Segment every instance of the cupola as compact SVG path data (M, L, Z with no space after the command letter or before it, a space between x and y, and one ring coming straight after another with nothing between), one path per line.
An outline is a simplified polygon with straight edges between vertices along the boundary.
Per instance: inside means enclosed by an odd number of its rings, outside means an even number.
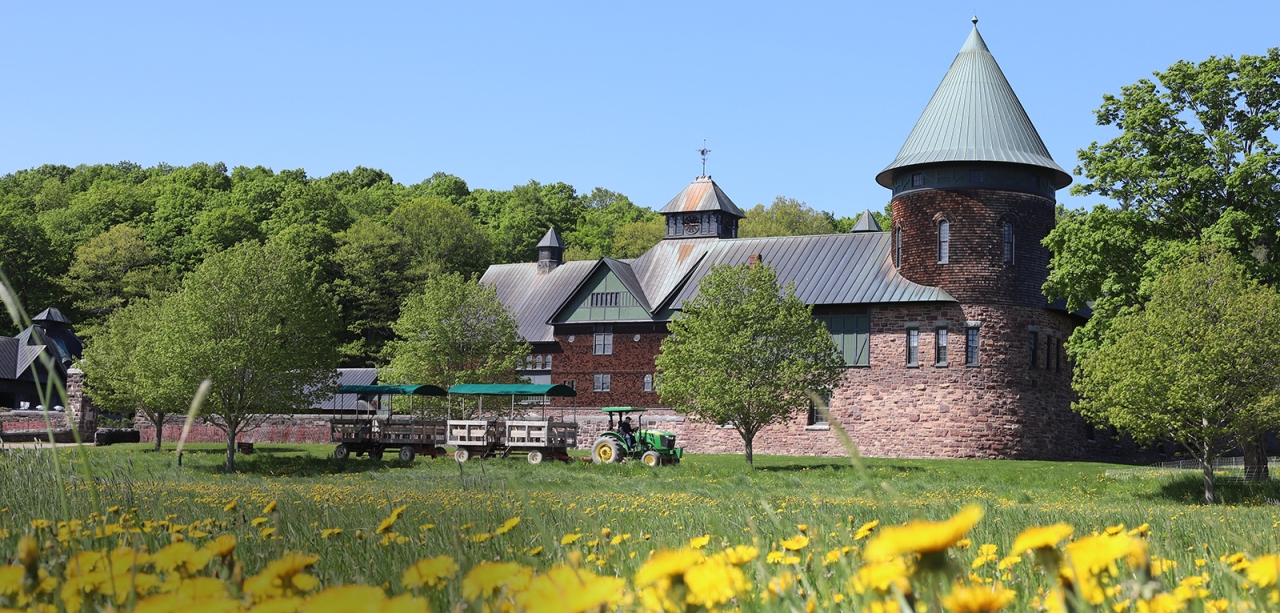
M563 253L565 245L554 228L551 227L537 245L538 253L537 269L539 274L549 273L563 263Z
M666 217L666 239L701 238L737 238L738 219L746 216L729 198L713 180L710 175L698 177L658 212Z

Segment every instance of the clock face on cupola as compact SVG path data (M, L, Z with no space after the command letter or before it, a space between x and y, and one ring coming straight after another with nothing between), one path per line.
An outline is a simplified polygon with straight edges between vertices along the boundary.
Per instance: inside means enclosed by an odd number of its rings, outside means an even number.
M658 212L666 217L667 230L666 239L697 238L737 238L738 220L746 216L712 180L710 176L699 176L679 194Z

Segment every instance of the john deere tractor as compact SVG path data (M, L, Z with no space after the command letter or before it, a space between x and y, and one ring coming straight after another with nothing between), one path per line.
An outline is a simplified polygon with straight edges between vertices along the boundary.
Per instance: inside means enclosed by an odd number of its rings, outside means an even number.
M605 407L600 410L609 416L609 427L595 442L592 447L592 460L596 463L615 463L627 460L639 460L647 466L655 467L670 464L678 464L683 454L682 448L675 446L676 438L674 434L666 431L644 428L642 418L637 414L637 422L634 426L634 432L629 435L623 432L622 421L632 413L642 413L647 409L636 407ZM615 426L615 415L618 421Z

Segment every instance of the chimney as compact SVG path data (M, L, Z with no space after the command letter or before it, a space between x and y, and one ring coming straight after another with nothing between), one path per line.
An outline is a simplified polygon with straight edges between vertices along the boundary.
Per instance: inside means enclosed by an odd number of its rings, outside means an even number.
M762 254L750 254L747 262L749 266L753 266L758 265L762 263Z
M537 245L538 251L537 273L541 275L552 271L562 264L564 245L554 228L550 228L546 234Z

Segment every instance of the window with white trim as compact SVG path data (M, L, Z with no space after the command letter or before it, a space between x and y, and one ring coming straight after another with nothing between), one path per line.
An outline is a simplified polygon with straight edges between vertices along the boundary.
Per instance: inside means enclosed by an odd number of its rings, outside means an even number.
M968 327L966 333L965 362L966 366L979 366L979 334L980 328L976 327Z
M613 343L613 328L612 324L597 324L594 328L594 334L593 355L612 355Z
M654 379L652 374L645 374L643 380L643 392L654 392Z
M906 354L906 364L909 366L918 366L919 360L919 328L909 328L907 331Z
M598 373L593 375L593 392L611 392L611 374L602 374Z
M948 356L947 352L948 342L948 328L944 326L935 328L935 366L946 366L948 363Z

